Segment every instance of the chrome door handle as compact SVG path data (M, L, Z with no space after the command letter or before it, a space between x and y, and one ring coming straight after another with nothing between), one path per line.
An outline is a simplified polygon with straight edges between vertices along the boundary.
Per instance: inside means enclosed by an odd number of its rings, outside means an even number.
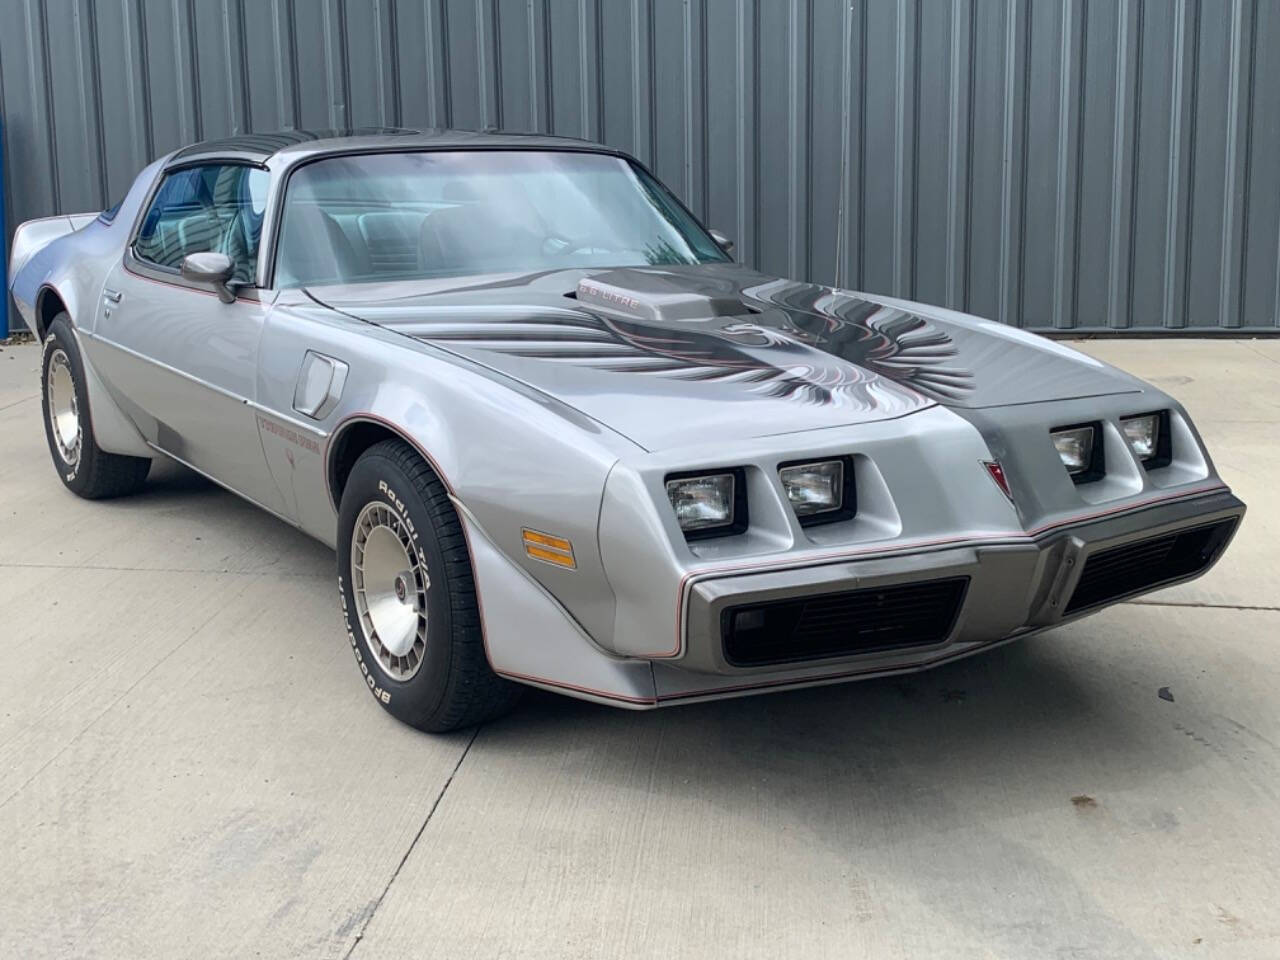
M103 292L103 299L113 304L119 304L122 299L122 293L118 291L109 288L105 288Z

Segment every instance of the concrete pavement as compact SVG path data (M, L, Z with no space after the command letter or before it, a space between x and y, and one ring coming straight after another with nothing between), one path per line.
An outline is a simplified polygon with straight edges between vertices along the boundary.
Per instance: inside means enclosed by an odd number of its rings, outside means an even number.
M1280 957L1280 549L1280 510L1273 495L1280 464L1280 341L1089 341L1082 348L1160 384L1185 402L1250 513L1230 553L1209 577L983 656L913 677L634 714L535 693L513 717L447 738L422 735L391 721L363 692L340 626L331 552L182 469L160 466L143 496L88 504L64 491L49 464L39 416L36 347L0 351L0 924L0 957L965 957L1266 958Z

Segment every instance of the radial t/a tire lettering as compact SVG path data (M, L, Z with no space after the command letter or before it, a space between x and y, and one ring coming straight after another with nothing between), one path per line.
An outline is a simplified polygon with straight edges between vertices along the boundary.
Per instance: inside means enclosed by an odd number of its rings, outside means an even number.
M465 535L446 488L422 457L403 441L387 440L374 445L357 460L343 489L339 513L337 543L339 588L349 639L365 686L386 711L409 725L430 732L443 732L478 723L508 710L518 698L520 687L495 675L487 662L475 585Z

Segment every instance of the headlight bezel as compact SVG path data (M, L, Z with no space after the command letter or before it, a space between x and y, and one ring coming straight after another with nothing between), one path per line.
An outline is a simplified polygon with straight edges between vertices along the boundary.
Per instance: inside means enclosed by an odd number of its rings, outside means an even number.
M1106 474L1104 424L1100 421L1091 421L1082 423L1068 424L1051 427L1049 431L1050 446L1058 457L1061 465L1075 485L1094 482L1103 478ZM1084 469L1073 472L1067 465L1054 439L1056 435L1080 431L1091 430L1089 462Z
M1157 469L1172 464L1172 443L1169 410L1163 409L1127 415L1119 419L1120 430L1130 450L1146 470ZM1125 423L1152 418L1156 421L1156 436L1154 452L1151 456L1145 457L1140 456L1125 428Z
M746 531L749 521L745 468L739 466L679 471L666 474L663 479L663 486L677 526L687 541L693 541L737 535ZM671 493L671 484L686 481L715 478L727 475L732 478L731 511L729 522L708 526L686 528L681 523Z
M802 528L843 521L856 517L857 505L853 458L847 455L818 458L807 458L779 463L777 467L778 480L786 503L790 506L797 521ZM828 464L838 464L841 469L839 489L840 501L837 507L802 513L790 496L786 482L783 478L783 472L799 468L824 466Z

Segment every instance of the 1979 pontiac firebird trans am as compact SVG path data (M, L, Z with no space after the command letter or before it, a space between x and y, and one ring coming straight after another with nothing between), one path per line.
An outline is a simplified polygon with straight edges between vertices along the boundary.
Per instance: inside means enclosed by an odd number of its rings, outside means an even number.
M102 213L26 222L12 242L12 296L43 347L43 410L51 457L66 487L89 499L137 491L158 454L183 463L336 549L340 602L361 679L387 711L422 730L445 731L496 715L526 683L613 705L646 707L920 670L1083 616L1117 600L1205 573L1229 542L1245 509L1220 480L1185 410L1158 389L1052 341L941 308L763 275L731 260L729 239L704 228L641 164L606 146L561 139L454 132L371 131L246 137L185 147L145 168L120 204Z

